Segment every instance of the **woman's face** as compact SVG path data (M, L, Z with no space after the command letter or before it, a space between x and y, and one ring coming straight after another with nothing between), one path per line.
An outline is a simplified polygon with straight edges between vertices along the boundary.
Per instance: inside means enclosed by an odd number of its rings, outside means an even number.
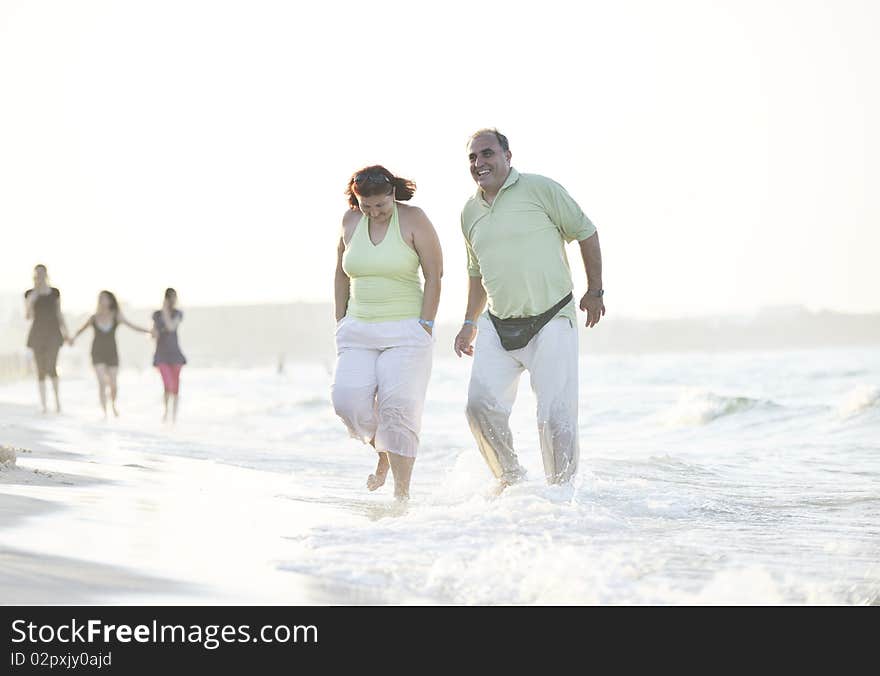
M165 304L168 308L172 309L176 306L177 300L177 294L169 294L165 299Z
M106 313L111 312L111 302L109 296L104 293L100 293L98 299L98 307L99 311Z
M382 222L388 220L392 216L395 201L393 191L391 194L368 197L364 197L356 195L358 200L360 209L369 219Z
M46 268L40 267L34 268L34 275L33 277L35 286L43 286L46 282L48 276Z

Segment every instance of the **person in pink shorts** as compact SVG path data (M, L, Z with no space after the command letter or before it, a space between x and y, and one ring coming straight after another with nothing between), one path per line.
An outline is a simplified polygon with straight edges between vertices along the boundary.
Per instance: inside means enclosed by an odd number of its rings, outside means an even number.
M164 389L164 410L163 421L168 421L169 409L171 413L171 422L176 421L178 405L180 373L183 365L188 363L179 346L177 330L183 318L183 314L177 307L177 292L172 288L167 288L165 294L162 309L153 313L153 335L156 340L156 348L153 363L160 373L163 381Z

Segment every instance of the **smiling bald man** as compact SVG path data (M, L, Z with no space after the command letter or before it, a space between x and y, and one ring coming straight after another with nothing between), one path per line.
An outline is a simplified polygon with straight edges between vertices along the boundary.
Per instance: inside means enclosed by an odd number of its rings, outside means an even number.
M601 253L596 228L561 185L543 176L519 173L512 165L508 139L495 129L483 129L472 135L468 148L471 175L479 188L462 209L461 224L467 252L469 291L464 323L453 344L457 355L474 356L466 410L468 422L484 459L503 488L522 479L525 474L514 450L509 420L521 373L529 371L532 388L536 396L539 435L546 479L550 483L570 482L577 470L579 455L578 428L578 346L573 283L564 244L578 240L589 285L578 306L587 313L586 327L594 327L605 313Z

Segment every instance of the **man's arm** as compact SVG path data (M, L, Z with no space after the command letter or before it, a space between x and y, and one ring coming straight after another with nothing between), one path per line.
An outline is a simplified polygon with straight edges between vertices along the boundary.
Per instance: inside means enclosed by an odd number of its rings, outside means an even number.
M465 320L475 323L464 324L455 339L454 344L454 349L457 356L466 355L473 356L473 342L477 333L475 322L484 309L487 301L487 295L480 276L470 276Z
M588 314L585 326L594 327L605 313L605 307L603 297L598 293L603 289L602 282L602 265L601 250L599 242L598 231L579 242L581 253L588 282L588 288L587 292L580 301L580 309Z

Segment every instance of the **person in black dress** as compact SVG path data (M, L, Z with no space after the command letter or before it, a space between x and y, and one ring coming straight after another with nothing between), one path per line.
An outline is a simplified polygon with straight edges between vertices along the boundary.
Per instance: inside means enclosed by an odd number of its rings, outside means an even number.
M38 264L34 269L34 287L24 293L26 318L32 321L27 340L27 346L32 350L36 367L39 391L43 413L47 413L46 391L45 378L50 378L52 382L57 412L61 411L57 365L58 351L68 337L68 332L60 307L60 290L50 286L46 265Z
M107 416L107 392L109 388L109 396L114 417L119 415L116 405L118 387L117 380L119 361L115 334L118 326L123 324L134 330L148 334L152 333L149 329L138 326L127 320L122 314L115 296L112 292L105 290L100 292L96 312L85 322L68 342L71 346L76 338L91 326L95 330L91 350L91 356L98 382L100 403L105 417Z

